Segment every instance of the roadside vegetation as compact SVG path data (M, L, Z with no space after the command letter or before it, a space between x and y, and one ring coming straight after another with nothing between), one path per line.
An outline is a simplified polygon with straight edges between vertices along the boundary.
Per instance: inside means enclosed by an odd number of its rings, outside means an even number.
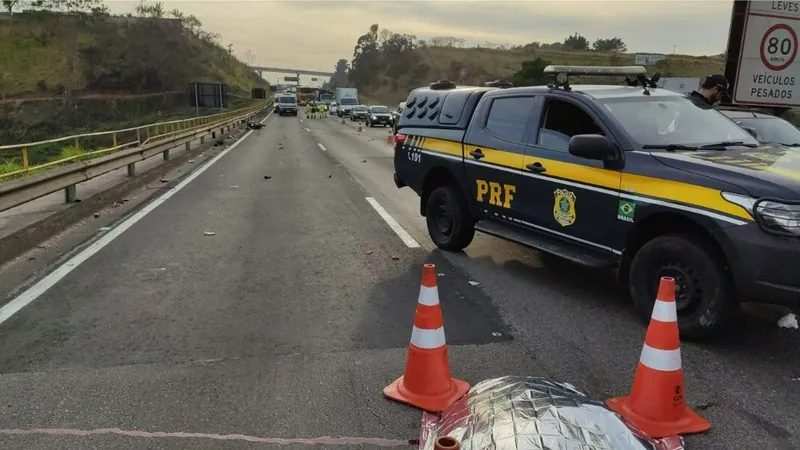
M358 38L351 60L341 59L335 64L335 72L329 87L346 86L358 88L361 95L393 106L406 98L410 90L436 80L447 79L463 85L480 85L491 80L506 79L517 85L534 85L544 83L540 71L549 64L592 65L633 65L634 57L620 38L608 37L592 40L577 33L567 37L561 42L548 43L536 42L520 45L486 43L480 46L466 47L464 39L448 36L440 36L422 40L413 35L396 33L373 24L368 32ZM723 70L724 60L722 55L709 56L665 55L667 59L647 68L653 72L660 71L663 77L701 77Z
M244 107L251 103L250 92L253 87L268 88L268 84L234 55L234 48L220 45L218 35L205 31L197 18L177 10L168 11L161 2L141 2L133 12L123 15L110 15L102 0L1 0L6 12L0 18L0 145L45 140L65 135L140 125L153 122L195 116L198 112L189 105L188 91L191 82L220 82L229 85L229 108ZM200 115L213 114L220 111L200 109ZM0 154L0 165L5 156Z

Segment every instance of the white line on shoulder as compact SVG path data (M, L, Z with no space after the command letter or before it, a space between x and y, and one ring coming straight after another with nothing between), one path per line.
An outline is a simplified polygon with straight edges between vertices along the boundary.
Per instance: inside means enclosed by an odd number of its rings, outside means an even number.
M400 238L408 248L419 248L420 244L407 232L402 227L373 197L366 197L367 202L372 206L381 217Z
M323 151L327 151L327 150L324 145L320 144L322 143L317 143L318 147Z
M122 234L166 201L184 188L241 143L254 132L251 130L204 165L195 170L177 185L116 226L94 242L58 267L52 272L37 282L0 309L0 325L16 313L46 292L71 272ZM269 113L260 123L264 123L273 113Z

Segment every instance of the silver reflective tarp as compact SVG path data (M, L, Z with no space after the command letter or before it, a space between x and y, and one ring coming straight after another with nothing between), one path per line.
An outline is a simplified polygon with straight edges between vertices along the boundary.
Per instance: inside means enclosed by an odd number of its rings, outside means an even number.
M439 415L424 414L419 448L426 450L433 450L436 438L447 436L460 440L462 450L683 450L682 440L678 437L657 441L631 429L612 411L601 402L590 399L569 385L535 377L503 377L484 381L476 385L457 403Z

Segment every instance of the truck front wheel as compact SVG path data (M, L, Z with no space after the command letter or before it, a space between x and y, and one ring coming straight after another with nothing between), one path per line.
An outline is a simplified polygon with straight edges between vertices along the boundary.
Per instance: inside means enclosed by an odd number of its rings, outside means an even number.
M429 234L437 247L449 251L460 251L467 247L474 238L475 228L468 208L458 188L452 185L446 185L439 187L432 191L428 198L426 206L426 220Z
M735 297L732 282L726 270L724 259L714 247L699 237L685 234L673 234L658 237L644 244L635 255L631 264L629 279L629 289L633 300L642 318L649 322L652 313L661 277L671 277L675 279L675 292L680 337L687 340L703 340L720 330L737 309L738 302Z

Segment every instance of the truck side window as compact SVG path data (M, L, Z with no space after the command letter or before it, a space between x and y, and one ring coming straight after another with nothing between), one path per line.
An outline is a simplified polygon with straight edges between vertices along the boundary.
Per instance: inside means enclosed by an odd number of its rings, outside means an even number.
M510 97L506 98L498 98L493 100L486 124L484 128L490 133L501 139L517 143L523 144L526 127L529 121L530 113L534 103L535 97Z
M576 105L561 100L549 99L545 105L542 121L538 134L537 145L547 149L567 152L569 143L572 136L580 134L604 134L601 129L585 111Z

